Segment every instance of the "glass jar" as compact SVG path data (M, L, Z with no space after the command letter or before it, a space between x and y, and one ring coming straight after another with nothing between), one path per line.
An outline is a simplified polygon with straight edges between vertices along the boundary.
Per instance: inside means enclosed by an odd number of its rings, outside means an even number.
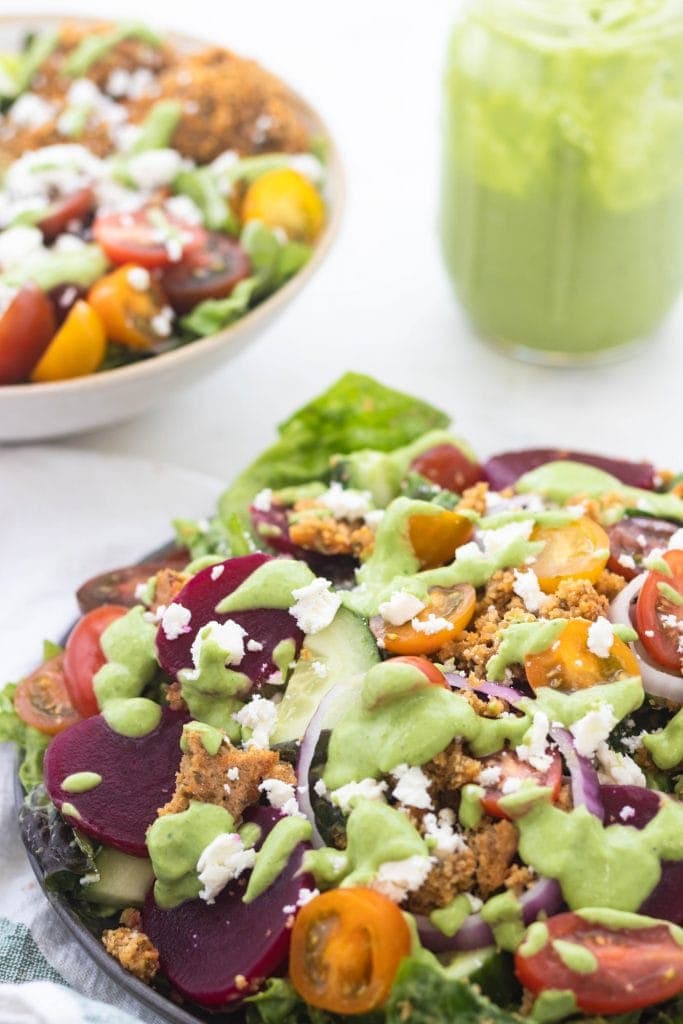
M683 283L683 0L473 0L451 38L446 69L441 225L444 259L461 302L479 333L521 356L544 362L573 363L605 356L652 334L673 303Z

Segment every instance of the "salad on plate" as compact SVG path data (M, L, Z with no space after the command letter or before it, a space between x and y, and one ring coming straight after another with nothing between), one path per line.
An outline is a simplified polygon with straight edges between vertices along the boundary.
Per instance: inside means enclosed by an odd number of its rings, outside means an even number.
M291 278L307 261L325 223L325 140L312 137L309 111L282 82L255 63L218 46L188 48L163 37L140 23L71 22L26 36L18 52L0 53L0 384L37 383L74 378L157 355L227 327Z
M197 1012L242 1012L252 1024L330 1023L348 1018L376 1022L619 1020L624 1023L680 1021L683 1011L683 500L680 479L645 463L552 449L505 452L481 462L439 410L358 374L348 374L281 425L278 440L226 489L211 520L175 522L176 542L141 563L88 580L77 593L81 614L62 647L47 643L43 664L0 696L0 737L17 742L25 797L20 814L22 833L47 889L58 893L126 971Z

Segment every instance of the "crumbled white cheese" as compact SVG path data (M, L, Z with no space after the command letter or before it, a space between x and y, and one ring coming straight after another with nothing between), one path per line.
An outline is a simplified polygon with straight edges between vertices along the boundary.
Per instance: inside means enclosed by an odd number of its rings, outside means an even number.
M225 569L225 564L217 564L212 567L210 573L210 577L212 581L216 581L222 576Z
M54 117L55 111L54 105L35 93L25 91L12 105L7 115L10 122L19 127L31 129L38 128L47 123Z
M513 592L521 598L527 610L532 613L541 612L547 605L549 598L541 589L536 573L531 569L521 572L515 568L514 573Z
M171 641L186 633L190 632L191 611L177 602L173 602L169 606L165 608L161 620L161 625L166 639Z
M388 787L386 782L376 780L372 778L368 778L355 782L350 782L330 793L330 801L338 806L343 814L348 814L356 802L360 799L379 801L385 801L384 794Z
M638 765L627 755L621 754L611 750L604 741L596 750L596 754L599 765L598 777L601 782L607 784L646 786L647 784L644 774Z
M611 706L604 701L596 708L591 710L569 727L574 739L574 745L578 754L585 757L592 757L600 744L605 741L618 721Z
M614 629L612 624L605 616L600 616L588 629L587 649L597 656L604 659L609 657L610 651L614 641Z
M318 577L305 586L291 591L296 603L289 610L290 614L294 617L300 629L306 634L310 635L321 631L331 624L341 604L341 596L331 591L331 581Z
M106 84L106 90L111 96L136 100L144 96L157 94L159 90L158 82L151 70L145 67L139 67L132 71L122 68L116 68L111 71Z
M84 239L77 235L66 232L58 236L55 240L52 247L54 251L62 253L82 251L88 244Z
M622 821L627 821L635 817L636 812L634 807L628 805L624 805L619 812L619 816Z
M172 332L172 324L174 316L174 312L170 306L164 306L160 311L151 318L150 325L154 333L160 338L168 338Z
M298 153L288 156L287 161L289 166L308 179L314 184L319 185L324 181L325 173L325 168L319 159L314 155L310 153Z
M317 502L330 510L335 518L345 520L352 521L363 518L372 509L372 497L369 491L362 491L351 489L344 489L340 483L332 482L329 489L317 498Z
M297 906L302 907L310 902L320 894L319 889L310 889L306 887L302 887L299 891L297 901Z
M0 232L0 266L4 269L20 262L29 255L41 249L43 244L43 238L42 233L38 228L25 225L17 225Z
M467 898L470 904L471 913L475 914L479 912L482 908L484 904L482 899L475 896L470 893L466 893Z
M643 739L646 734L644 731L637 734L629 736L621 736L621 744L630 754L634 754L638 750L642 748L643 744Z
M489 788L497 786L500 781L502 772L502 767L499 765L491 765L481 770L476 780L477 784Z
M385 513L385 509L377 509L369 511L365 514L364 518L366 525L376 530L384 517Z
M253 868L256 855L254 848L245 849L242 838L236 833L225 833L217 836L203 851L197 863L198 878L203 887L198 896L209 904L215 903L216 896L224 889L228 882L239 877L244 871Z
M668 545L668 550L678 550L683 549L683 528L678 528L672 535L669 540Z
M252 736L244 743L245 747L254 746L265 749L269 747L269 738L275 727L277 720L277 708L275 703L256 694L250 702L232 716L242 727L252 730Z
M297 800L294 786L277 779L271 778L267 778L258 787L260 792L265 793L270 805L279 810L285 815L292 816L304 816L300 810Z
M418 598L404 590L398 590L392 593L388 601L379 604L379 613L385 621L395 626L402 625L410 620L426 607L425 603Z
M95 870L96 871L89 872L80 877L80 886L85 886L93 884L99 882L101 877L99 872Z
M322 679L327 677L329 673L329 669L326 663L317 660L311 663L311 668L313 672L317 677Z
M399 802L407 806L422 809L433 809L433 804L429 789L430 781L420 767L400 764L391 771L392 777L397 780L396 784L393 789L393 796Z
M10 165L3 181L4 190L12 200L38 197L47 202L52 194L62 195L73 193L86 185L99 180L107 174L104 163L86 148L78 144L57 144L26 152Z
M151 282L151 278L148 270L141 266L133 266L127 271L126 276L127 281L131 288L139 292L145 292L149 290Z
M412 627L415 631L429 636L434 635L443 631L450 631L454 628L452 623L446 618L430 613L426 619L412 618L411 623Z
M617 561L622 567L633 570L636 568L636 564L635 560L632 556L625 553L621 553L618 557Z
M510 776L504 780L501 787L501 791L504 796L518 792L522 787L524 781L521 777Z
M518 539L528 540L534 527L534 523L532 519L513 522L493 530L481 530L479 534L486 556L496 557L511 544Z
M165 200L164 205L164 209L169 215L182 221L187 224L196 226L203 224L203 216L201 211L189 196L181 195L174 195Z
M252 501L252 505L255 510L263 512L267 512L271 510L273 493L271 488L264 488L256 494Z
M319 798L324 798L327 796L328 792L327 786L322 778L319 778L316 782L313 787L314 791Z
M433 844L434 852L446 855L467 849L466 841L460 833L455 830L456 817L454 811L449 808L444 808L436 815L432 813L425 814L422 820L425 839Z
M228 768L226 773L229 780L232 781L238 781L240 774L239 768L235 766Z
M251 652L257 652L263 650L263 644L258 641L250 638L247 642L247 650Z
M199 630L192 644L191 651L194 667L200 668L201 651L204 644L210 642L217 644L225 656L225 665L239 665L244 657L244 639L246 632L238 623L229 619L222 623L212 621L208 623Z
M397 904L402 902L409 892L419 889L426 879L432 867L432 858L418 855L414 855L399 861L388 861L380 865L378 872L369 884L369 887L383 894Z
M546 771L552 763L552 758L547 752L547 735L549 728L549 721L547 715L540 711L534 714L531 727L524 736L525 742L516 747L517 756L522 760L530 764L539 771Z
M128 159L127 166L127 174L138 188L149 191L169 185L181 170L183 162L182 157L178 151L168 148L148 150L135 154Z

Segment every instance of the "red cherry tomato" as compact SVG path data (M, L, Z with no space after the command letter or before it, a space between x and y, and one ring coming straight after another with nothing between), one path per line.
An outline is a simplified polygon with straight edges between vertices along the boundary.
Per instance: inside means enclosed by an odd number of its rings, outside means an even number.
M126 614L126 608L116 605L102 605L82 617L71 632L66 644L63 669L67 688L73 704L83 717L89 717L100 713L93 689L93 677L105 663L106 659L100 645L100 638L105 629L115 620Z
M98 216L93 225L93 234L109 259L116 264L132 263L149 269L163 267L181 260L192 249L202 246L207 238L203 227L189 224L166 212L158 205L150 205L131 213L114 213Z
M57 201L50 206L47 213L37 224L47 242L54 240L58 235L69 229L69 225L73 222L82 223L95 207L95 196L91 187L85 187Z
M610 557L606 568L619 574L628 580L645 571L642 562L656 548L666 548L670 538L677 530L677 525L664 520L639 516L632 517L628 516L606 528L610 543Z
M535 994L550 990L568 990L574 993L579 1009L586 1014L595 1015L624 1013L670 999L683 991L683 948L673 936L667 923L655 921L649 927L629 926L634 915L623 915L624 927L619 927L620 914L612 911L610 925L590 922L576 913L563 913L547 920L548 940L539 951L527 957L519 949L515 956L515 972L523 986ZM573 970L564 962L556 945L557 941L582 947L593 959L596 969L585 973Z
M188 252L182 261L166 268L162 276L162 283L171 305L177 313L185 313L204 300L227 298L237 283L251 273L250 260L239 242L215 232L209 232L203 245Z
M683 636L683 551L673 549L662 556L672 575L653 571L649 572L638 597L635 610L635 624L644 648L651 658L670 672L681 673L683 658L682 644ZM680 596L680 604L673 596Z
M425 657L413 656L400 656L389 659L392 663L403 663L408 664L420 671L427 679L431 684L445 688L450 689L441 670L431 661Z
M433 447L418 455L412 462L410 466L411 470L422 475L440 487L459 494L483 478L480 466L476 462L472 462L459 448L454 445L445 443Z
M486 793L481 802L484 811L491 816L497 818L505 818L509 817L500 806L500 799L516 790L512 787L505 787L505 783L511 780L518 780L522 783L528 780L539 786L548 787L552 790L553 802L558 798L562 780L562 760L557 752L552 753L552 763L546 771L540 771L527 762L521 760L512 750L503 750L499 753L482 759L482 771L491 768L500 768L500 773L495 783L486 788Z
M42 355L55 333L56 325L53 307L49 297L32 282L27 282L17 292L0 318L0 384L16 384L27 379L31 371Z

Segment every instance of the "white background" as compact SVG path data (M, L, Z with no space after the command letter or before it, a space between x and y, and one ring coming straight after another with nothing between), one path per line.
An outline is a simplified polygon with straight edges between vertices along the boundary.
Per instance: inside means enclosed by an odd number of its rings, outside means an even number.
M683 364L683 308L656 342L636 357L607 367L561 370L531 367L492 352L475 339L460 315L441 265L435 230L438 189L440 81L448 30L460 6L459 0L225 0L169 0L141 5L139 0L116 0L115 9L100 0L70 0L71 11L104 16L143 16L153 23L192 32L256 57L288 80L319 108L338 140L347 172L348 200L342 233L327 262L292 306L243 353L181 396L131 422L72 440L68 444L100 451L135 452L228 477L271 439L274 424L347 369L363 370L433 401L454 415L458 429L483 454L515 446L559 444L639 457L649 455L672 467L683 463L678 425ZM13 11L61 11L66 2L14 0Z

